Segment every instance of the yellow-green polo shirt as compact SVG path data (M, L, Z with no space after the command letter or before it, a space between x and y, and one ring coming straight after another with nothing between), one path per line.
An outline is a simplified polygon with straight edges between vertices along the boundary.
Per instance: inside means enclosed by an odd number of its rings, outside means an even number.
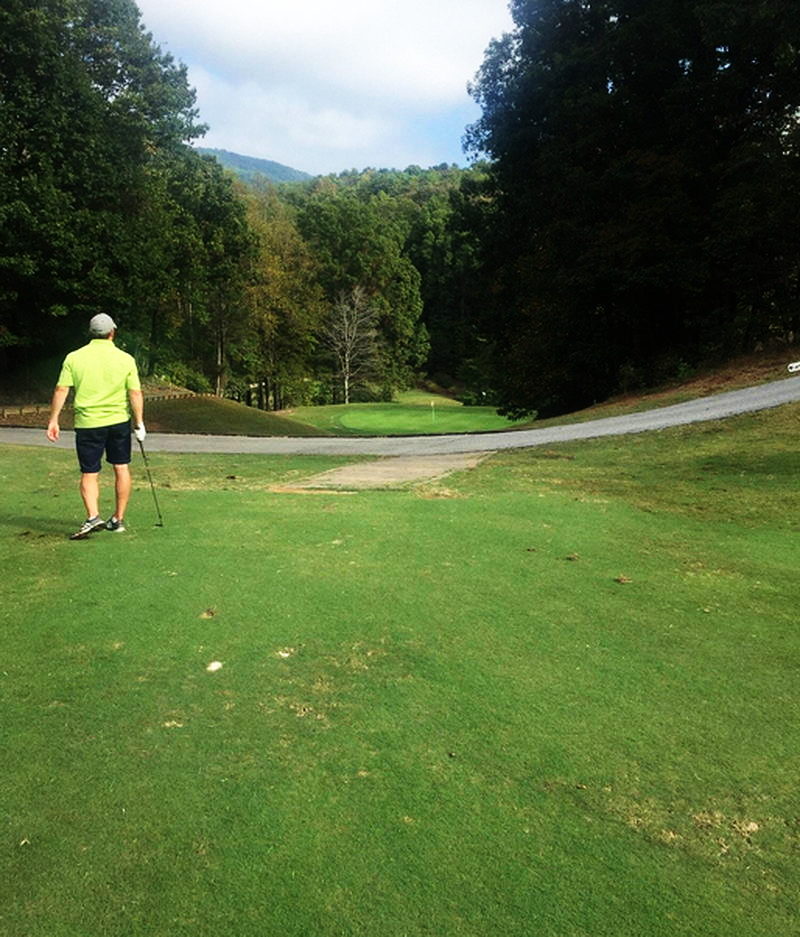
M88 344L66 355L57 383L59 387L75 387L75 428L93 428L121 423L129 419L128 391L141 389L137 368L134 358L116 347L111 339L92 339Z

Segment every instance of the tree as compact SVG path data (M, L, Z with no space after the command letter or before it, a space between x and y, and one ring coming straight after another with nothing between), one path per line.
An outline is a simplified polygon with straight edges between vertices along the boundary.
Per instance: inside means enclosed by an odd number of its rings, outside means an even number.
M432 172L427 188L417 191L414 199L419 201L405 250L421 277L422 317L430 338L430 350L427 362L428 373L449 385L455 381L473 384L474 361L478 350L478 325L485 309L479 259L480 245L483 239L488 206L482 194L486 171L484 166L479 165L468 171ZM485 390L486 380L482 379L478 381Z
M324 179L309 190L294 195L298 210L298 227L317 260L320 283L330 304L338 303L342 293L350 296L356 286L364 290L375 313L375 325L379 338L375 366L375 377L386 393L408 384L427 356L428 346L427 332L421 320L422 308L419 274L405 251L410 222L399 201L381 193L363 198L355 191L337 185L332 179Z
M336 361L341 379L344 403L349 405L352 386L357 379L366 375L374 364L376 355L376 314L363 287L356 285L347 293L341 292L324 326L323 339Z
M574 409L616 389L625 375L641 381L666 376L672 363L714 351L734 352L772 334L787 334L800 324L797 296L785 287L797 282L798 233L789 216L796 213L798 186L797 114L800 109L800 7L777 0L748 4L718 0L512 0L515 31L492 44L472 89L484 112L466 136L471 149L492 156L492 177L485 193L495 204L496 223L483 248L495 313L487 335L497 347L496 373L506 413Z
M322 292L317 280L317 267L310 250L298 231L290 206L281 200L273 187L251 192L247 197L249 226L256 239L256 251L253 257L246 293L250 322L250 339L246 346L243 363L250 382L258 385L260 407L280 409L289 404L314 368L314 354L323 311Z
M19 348L14 360L42 354L45 345L57 354L84 333L86 316L101 309L112 310L129 328L140 329L140 310L156 302L169 284L164 256L167 209L162 176L170 157L204 130L197 122L193 91L186 82L186 71L158 48L139 22L139 12L132 0L41 0L34 5L22 0L8 0L0 10L0 268L0 346Z

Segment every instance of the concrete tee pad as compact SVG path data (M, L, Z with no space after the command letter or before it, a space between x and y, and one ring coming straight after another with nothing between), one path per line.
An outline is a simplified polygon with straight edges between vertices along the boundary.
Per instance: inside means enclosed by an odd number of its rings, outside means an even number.
M293 482L290 487L276 486L271 490L278 492L323 490L328 489L348 489L352 490L403 487L409 484L437 479L454 472L473 468L491 452L423 456L399 456L352 464L333 469L299 482Z

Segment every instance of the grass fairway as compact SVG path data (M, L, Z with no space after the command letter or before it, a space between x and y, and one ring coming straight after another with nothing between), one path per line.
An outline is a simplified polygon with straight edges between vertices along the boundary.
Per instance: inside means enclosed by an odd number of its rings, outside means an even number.
M508 429L520 424L499 415L493 407L467 407L448 397L416 391L399 394L396 401L389 403L378 403L339 405L315 407L300 407L290 411L291 418L317 427L333 435L418 435L452 433L471 433Z
M268 484L326 469L332 459L151 455L167 527L154 530L149 490L138 485L126 533L70 544L63 537L80 517L70 453L0 446L0 528L3 738L0 932L6 937L218 937L380 935L384 937L774 937L797 933L799 722L798 406L717 424L498 455L474 471L420 489L317 496L269 493Z

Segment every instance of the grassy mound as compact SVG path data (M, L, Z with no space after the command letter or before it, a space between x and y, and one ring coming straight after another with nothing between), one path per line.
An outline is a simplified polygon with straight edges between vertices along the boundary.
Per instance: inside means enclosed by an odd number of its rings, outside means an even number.
M153 504L137 458L128 534L101 533L75 544L65 536L81 518L70 452L7 446L0 453L0 621L2 662L4 845L0 852L3 933L9 937L151 934L206 937L235 930L237 937L367 935L667 937L758 937L796 932L798 719L798 537L800 456L795 442L799 405L716 423L495 455L475 470L416 490L316 496L270 493L269 485L320 472L340 460L296 457L150 455L166 527L153 529Z
M255 409L230 400L213 397L183 398L145 401L145 422L149 431L172 433L194 433L214 435L288 436L319 436L328 434L318 428L294 419Z

